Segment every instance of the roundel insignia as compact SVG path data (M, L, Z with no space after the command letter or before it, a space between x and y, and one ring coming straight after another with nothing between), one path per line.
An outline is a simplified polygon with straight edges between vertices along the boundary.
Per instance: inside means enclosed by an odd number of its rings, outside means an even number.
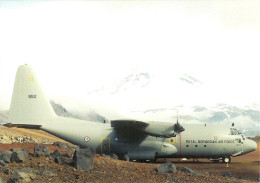
M88 142L90 139L90 138L86 136L84 139L84 141Z

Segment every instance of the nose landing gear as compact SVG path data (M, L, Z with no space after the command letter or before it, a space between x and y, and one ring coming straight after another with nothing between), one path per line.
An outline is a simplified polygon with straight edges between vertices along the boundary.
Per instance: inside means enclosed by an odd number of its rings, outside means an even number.
M222 160L223 163L230 163L231 162L231 158L229 157L223 157Z

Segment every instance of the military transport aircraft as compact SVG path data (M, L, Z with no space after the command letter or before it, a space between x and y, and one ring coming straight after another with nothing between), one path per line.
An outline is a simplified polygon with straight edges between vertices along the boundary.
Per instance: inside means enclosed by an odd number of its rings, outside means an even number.
M149 122L134 120L114 120L109 123L97 123L75 119L57 116L53 110L49 102L45 96L40 86L34 73L29 65L24 65L19 67L16 76L13 92L8 122L5 126L14 127L38 129L43 130L74 144L84 147L92 148L98 153L114 153L119 155L123 155L127 154L130 160L155 160L158 158L164 158L168 157L177 158L210 158L217 159L221 158L225 163L230 162L231 157L242 155L250 152L256 150L257 146L255 142L246 138L242 133L232 126L196 124L186 124L182 126L178 123Z

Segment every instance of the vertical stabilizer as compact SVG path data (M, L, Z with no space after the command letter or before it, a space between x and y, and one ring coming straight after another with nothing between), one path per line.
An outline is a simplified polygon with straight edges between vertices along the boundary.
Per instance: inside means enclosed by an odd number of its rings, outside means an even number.
M23 65L18 68L15 81L10 109L8 123L12 126L21 126L34 127L40 126L51 119L55 116L55 114L49 102L45 96L31 67L27 65Z

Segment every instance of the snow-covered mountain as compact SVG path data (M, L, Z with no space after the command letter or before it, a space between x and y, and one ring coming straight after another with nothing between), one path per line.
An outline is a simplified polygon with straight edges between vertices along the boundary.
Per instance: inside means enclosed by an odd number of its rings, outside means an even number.
M6 123L8 119L8 111L0 111L0 125L2 123Z
M242 130L247 135L251 136L260 134L260 110L248 107L239 108L239 107L227 105L228 104L219 104L211 107L200 106L196 106L190 107L180 106L173 108L167 108L153 109L142 111L136 111L132 112L137 116L142 116L143 119L147 120L151 120L160 118L166 121L172 121L172 122L176 121L177 116L176 113L177 108L179 112L179 120L183 123L216 123L230 125L234 123L237 128Z
M236 105L227 102L220 97L223 92L221 88L219 91L213 91L205 84L197 78L187 74L175 73L165 73L141 72L135 71L118 80L118 81L103 86L87 94L90 98L102 98L108 102L110 102L111 107L115 108L119 111L121 110L127 118L136 118L145 120L174 121L176 118L176 110L178 110L180 119L185 123L217 123L230 124L234 123L239 128L244 130L247 135L251 135L260 134L260 114L259 105L246 105L237 101L235 102L240 104Z
M186 74L185 74L181 76L180 79L181 80L193 85L199 85L203 84L203 83L191 76Z
M55 101L50 101L51 104L53 109L58 116L73 118L78 119L90 121L97 122L104 122L105 118L93 110L89 110L85 112L79 112L71 111L67 109L62 105L54 102Z
M127 75L121 79L120 78L116 81L108 83L94 90L87 93L88 96L95 97L97 96L102 97L102 96L107 97L111 96L132 98L140 100L143 99L156 98L160 99L161 98L173 99L180 98L180 96L184 96L188 99L189 98L187 94L192 90L193 94L198 94L204 84L196 78L186 74L178 74L174 72L170 73L164 72L166 73L146 72L141 72L136 70L131 72Z
M150 73L144 72L139 73L135 72L128 75L124 78L112 84L109 84L102 86L99 88L95 90L88 93L88 95L105 95L109 94L113 95L115 94L119 94L123 92L129 92L130 90L143 89L149 85L152 77Z

